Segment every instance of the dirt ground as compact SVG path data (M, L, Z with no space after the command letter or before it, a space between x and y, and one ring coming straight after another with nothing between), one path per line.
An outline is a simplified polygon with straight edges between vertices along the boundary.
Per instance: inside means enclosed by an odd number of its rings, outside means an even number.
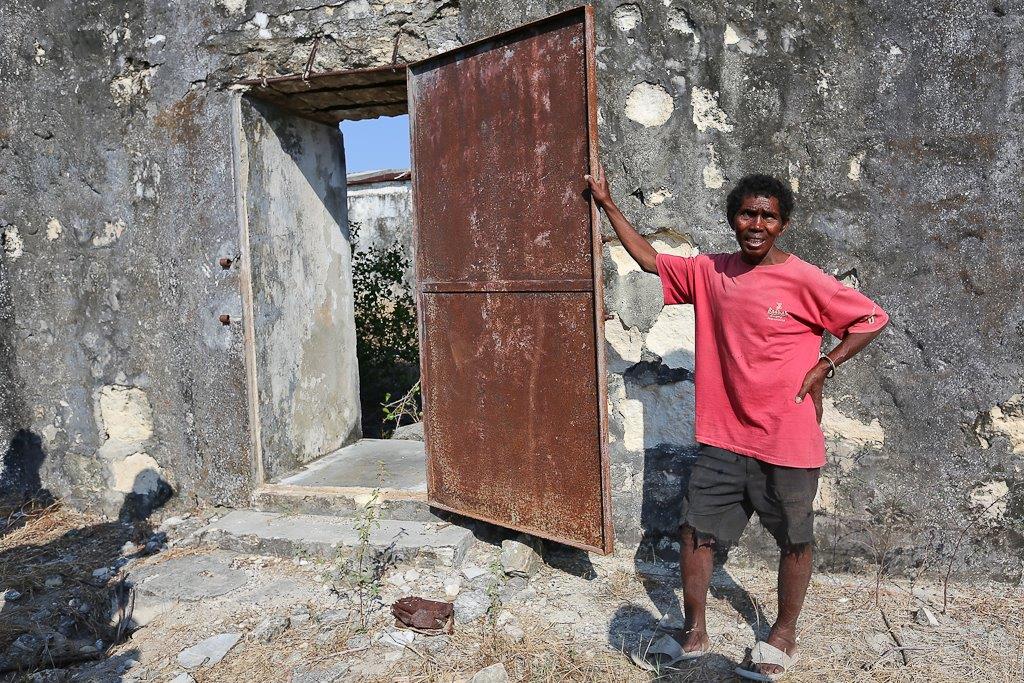
M8 507L0 518L0 636L0 681L138 681L173 682L468 681L483 668L499 663L514 681L734 681L733 669L771 621L775 600L772 567L721 568L715 573L709 614L713 653L691 665L651 674L634 666L625 654L680 624L678 580L669 568L639 564L629 557L602 558L568 551L548 552L536 573L528 578L506 576L499 561L500 547L483 539L476 542L460 568L420 566L388 567L386 560L365 565L376 571L357 573L351 564L242 555L191 544L190 536L218 511L208 510L162 520L161 524L101 522L55 504ZM874 576L816 574L801 622L801 658L787 681L954 681L1019 682L1024 680L1024 588L997 584L950 584L944 613L942 582L887 579L877 584ZM407 594L455 602L456 622L451 635L426 636L396 629L388 606ZM934 614L936 625L927 623L921 607Z

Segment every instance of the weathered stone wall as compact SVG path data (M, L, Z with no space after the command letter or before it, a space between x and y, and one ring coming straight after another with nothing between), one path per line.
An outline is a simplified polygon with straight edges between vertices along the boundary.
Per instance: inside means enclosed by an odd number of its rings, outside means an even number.
M350 185L348 189L348 216L350 224L359 226L354 244L357 254L372 248L385 249L398 244L409 264L404 275L405 283L415 287L412 237L411 180L385 181L367 184ZM362 174L353 174L350 178L357 177Z
M797 212L783 246L871 295L891 313L893 321L876 343L830 381L824 425L832 455L819 500L821 558L844 566L849 552L932 566L957 552L955 564L1014 579L1021 575L1024 540L1024 460L1021 441L1024 340L1024 244L1014 236L1022 201L1021 158L1022 49L1013 37L1023 22L1016 3L909 3L889 1L784 3L669 1L598 4L597 16L601 148L620 207L663 250L731 251L736 247L721 210L731 181L759 169L788 180L797 192ZM660 310L657 279L638 272L613 242L607 256L610 354L615 511L618 536L672 554L670 541L657 538L674 527L679 487L685 480L692 387L685 310ZM470 40L570 6L571 2L463 0L463 39Z
M347 218L345 160L337 128L305 120L265 104L240 102L240 176L244 178L244 219L252 291L253 363L260 424L261 464L265 480L275 480L309 462L357 440L361 436L359 388L351 265L352 255Z
M140 0L92 3L10 1L0 6L0 84L5 95L0 116L0 217L11 306L0 306L1 323L13 319L14 353L0 352L0 370L14 374L17 396L1 395L10 429L36 443L35 479L57 494L115 513L123 504L128 479L134 493L152 497L169 484L182 499L244 505L254 480L247 403L237 259L240 253L232 164L230 83L243 76L295 73L305 67L315 34L321 36L313 69L350 68L416 59L454 46L459 10L445 2L394 3L366 0L322 4L305 11L292 2L232 0L186 3ZM228 271L217 265L222 256L236 261ZM233 324L221 325L220 314L230 314Z
M842 567L852 552L926 565L942 560L1015 580L1021 573L1024 513L1021 398L1024 376L1024 248L1015 231L1022 200L1020 7L1005 2L918 4L883 0L767 6L762 3L662 0L597 6L601 150L623 210L660 249L686 253L734 249L721 207L731 182L752 169L777 173L797 189L798 208L784 246L877 299L893 316L885 333L831 382L825 424L833 457L822 487L821 558ZM232 196L228 85L236 76L298 72L320 34L315 69L387 64L395 51L404 62L570 7L571 2L474 0L402 3L355 0L294 11L292 2L229 0L183 7L150 1L34 5L18 0L0 7L0 69L6 109L0 123L0 214L13 306L20 427L43 437L45 485L89 499L118 485L112 462L97 454L112 436L99 397L110 395L114 422L151 413L152 431L136 430L126 460L146 454L181 493L215 502L241 502L251 481L240 328L215 319L239 308L237 273L216 268L217 257L239 253ZM685 306L662 311L656 279L636 270L614 242L606 251L608 304L615 317L608 324L615 523L621 545L642 542L644 552L671 555L674 516L694 446L690 432L692 345Z

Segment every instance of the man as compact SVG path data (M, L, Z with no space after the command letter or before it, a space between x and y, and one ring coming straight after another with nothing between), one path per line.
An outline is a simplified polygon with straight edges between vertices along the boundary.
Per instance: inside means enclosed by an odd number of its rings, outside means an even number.
M797 622L812 570L813 508L820 468L825 462L824 440L820 427L823 385L827 377L874 339L888 322L888 315L870 299L775 245L787 229L794 201L791 190L780 180L760 174L742 178L727 197L727 217L740 247L736 253L700 255L690 258L660 254L632 227L613 201L603 169L586 178L594 199L605 212L623 245L643 270L660 276L666 305L693 304L696 323L696 439L701 448L685 493L680 525L681 541L680 559L684 602L685 629L664 653L673 661L698 658L710 649L705 613L715 546L736 544L753 511L781 548L778 575L779 611L767 641L754 644L750 659L736 673L752 680L775 681L796 661ZM820 353L822 334L826 330L842 341L826 354Z

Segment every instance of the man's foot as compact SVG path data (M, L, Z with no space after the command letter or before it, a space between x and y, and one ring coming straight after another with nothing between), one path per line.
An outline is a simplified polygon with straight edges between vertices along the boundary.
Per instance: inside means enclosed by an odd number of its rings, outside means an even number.
M710 640L705 627L692 627L678 630L672 633L673 638L679 643L684 652L690 653L695 652L707 652L710 648Z
M776 648L783 651L788 655L793 656L796 652L796 636L795 629L784 629L777 626L773 626L766 642ZM753 670L765 675L778 675L784 671L783 667L772 664L757 664L753 666Z

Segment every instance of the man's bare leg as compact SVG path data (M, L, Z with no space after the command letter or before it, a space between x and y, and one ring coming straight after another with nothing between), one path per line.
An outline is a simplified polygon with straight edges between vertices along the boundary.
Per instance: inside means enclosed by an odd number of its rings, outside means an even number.
M779 604L778 617L770 632L767 643L791 655L796 651L797 621L803 605L812 571L812 545L806 544L782 549L780 557L778 576L778 596ZM766 664L757 666L758 671L765 674L775 674L781 671L781 667Z
M683 526L681 530L680 543L680 566L683 590L684 622L683 632L677 636L684 650L688 652L704 650L708 649L710 643L706 627L706 604L713 567L714 554L713 541L706 539L698 539L693 527Z

